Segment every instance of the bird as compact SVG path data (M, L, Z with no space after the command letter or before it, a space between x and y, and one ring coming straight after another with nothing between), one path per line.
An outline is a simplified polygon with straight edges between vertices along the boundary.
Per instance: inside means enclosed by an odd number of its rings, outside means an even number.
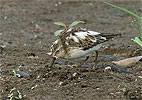
M96 52L95 62L97 62L98 56L98 49L99 49L103 46L104 42L105 42L113 38L113 37L119 35L117 34L111 34L101 33L89 30L89 29L78 27L70 27L72 28L67 28L62 31L58 36L57 40L53 42L53 43L50 48L50 52L48 54L53 57L53 59L50 65L50 67L52 67L54 63L57 58L68 59L76 59L84 57L86 57L86 61L89 57L88 55L94 52Z

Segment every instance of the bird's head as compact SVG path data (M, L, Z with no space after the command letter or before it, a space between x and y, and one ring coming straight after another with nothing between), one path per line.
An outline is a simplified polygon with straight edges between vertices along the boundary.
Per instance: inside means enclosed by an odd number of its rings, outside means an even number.
M53 44L50 49L51 50L48 54L53 57L58 58L64 58L65 54L65 50L63 49L63 45L61 44L59 40L55 40L57 41L53 42Z

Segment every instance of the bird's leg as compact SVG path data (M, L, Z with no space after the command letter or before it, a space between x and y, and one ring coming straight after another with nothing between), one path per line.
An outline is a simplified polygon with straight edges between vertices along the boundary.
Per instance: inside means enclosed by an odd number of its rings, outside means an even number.
M86 62L89 58L89 56L85 56L87 57L82 61Z
M94 64L93 69L96 67L97 63L98 55L98 51L95 51L96 55L95 60L94 59L95 65Z
M86 58L80 62L83 64L87 63L86 62L89 58L89 56L86 56Z
M95 51L96 55L95 60L95 62L97 62L98 56L98 51Z
M50 67L51 69L56 59L56 57L53 57L52 61L51 62Z

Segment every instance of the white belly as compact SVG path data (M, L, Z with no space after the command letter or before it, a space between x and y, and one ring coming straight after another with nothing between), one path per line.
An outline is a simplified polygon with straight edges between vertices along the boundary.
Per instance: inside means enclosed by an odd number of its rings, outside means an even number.
M73 59L80 58L89 54L99 49L102 45L103 44L98 44L98 45L94 47L87 50L83 50L76 48L70 51L69 54L71 55L68 55L64 58Z

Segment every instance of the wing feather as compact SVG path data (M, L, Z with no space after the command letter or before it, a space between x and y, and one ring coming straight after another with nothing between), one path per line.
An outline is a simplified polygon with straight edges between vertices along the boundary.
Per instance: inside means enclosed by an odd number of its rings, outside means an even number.
M71 47L77 47L81 49L86 50L91 48L97 45L106 41L106 38L101 36L100 37L100 33L92 31L90 31L83 29L82 31L81 29L78 31L73 31L66 37L66 41L68 42ZM73 38L76 37L76 40Z
M59 37L61 40L64 48L66 48L69 46L66 46L65 42L69 45L71 46L69 47L75 47L75 48L77 47L81 49L86 50L98 45L99 44L100 44L107 41L109 38L106 37L109 35L105 35L98 32L92 31L86 29L78 28L77 27L75 28L69 29L64 31Z

